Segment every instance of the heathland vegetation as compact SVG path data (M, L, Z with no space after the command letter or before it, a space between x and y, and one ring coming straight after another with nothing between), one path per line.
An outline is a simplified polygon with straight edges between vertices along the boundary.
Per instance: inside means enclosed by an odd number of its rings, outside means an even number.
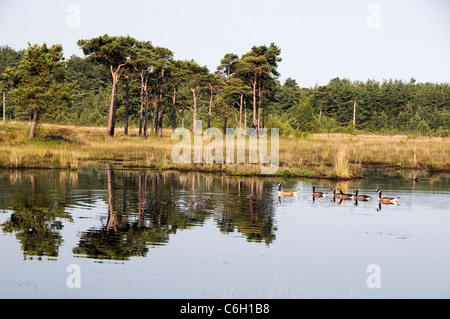
M227 174L244 176L253 175L260 175L260 166L248 163L242 164L176 164L171 159L171 151L176 142L171 140L171 129L164 129L162 137L153 135L146 137L138 137L139 127L130 128L128 137L121 131L113 138L108 137L104 127L84 127L48 124L42 124L38 127L35 138L30 139L26 136L30 126L25 122L12 122L0 125L0 168L58 168L77 169L82 165L94 162L112 162L131 168L150 168L164 170L172 169L185 171L222 172ZM418 136L323 133L297 137L281 136L279 142L279 168L275 175L287 177L297 177L343 179L362 177L366 165L372 165L433 171L450 171L450 142L449 138Z
M281 58L281 49L275 44L254 46L245 54L226 53L213 71L193 60L176 60L171 49L154 46L150 41L139 41L131 37L116 37L105 35L95 38L77 41L85 57L72 56L65 60L62 45L30 45L24 51L17 51L7 46L0 47L0 92L6 92L5 123L0 124L0 167L66 167L74 169L82 162L89 160L119 160L127 166L223 171L233 174L256 174L260 171L253 165L184 165L171 162L170 151L175 142L170 140L171 131L178 127L186 127L196 132L195 120L203 120L203 129L214 127L224 130L228 128L280 128L280 168L278 174L309 177L348 178L360 176L364 164L385 164L393 166L437 170L449 170L450 88L449 83L418 83L413 79L406 81L391 79L382 81L368 80L364 82L337 78L331 79L327 85L303 88L291 77L280 83L278 68Z

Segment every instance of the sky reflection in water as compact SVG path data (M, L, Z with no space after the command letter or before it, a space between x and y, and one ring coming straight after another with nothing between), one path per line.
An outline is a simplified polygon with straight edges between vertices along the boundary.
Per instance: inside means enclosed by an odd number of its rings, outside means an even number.
M288 180L283 183L283 189L300 189L298 197L277 197L277 179L236 178L219 175L118 169L108 165L100 168L89 167L76 171L0 171L0 214L2 258L0 264L2 268L0 296L6 298L313 298L450 298L450 253L448 249L450 242L450 183L447 175L424 176L423 181L414 182L408 172L385 174L375 171L363 180L337 183L332 181ZM360 194L372 196L372 201L333 200L331 188L341 188L349 193L358 188ZM68 289L66 267L71 264L80 265L82 282L80 289ZM372 264L379 265L381 272L381 288L367 287L367 267ZM399 205L377 205L377 188L383 189L383 196L400 196ZM326 198L312 198L312 187L329 194Z

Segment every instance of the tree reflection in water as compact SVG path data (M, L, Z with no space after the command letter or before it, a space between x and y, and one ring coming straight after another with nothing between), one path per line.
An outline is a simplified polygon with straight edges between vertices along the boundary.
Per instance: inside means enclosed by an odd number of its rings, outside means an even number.
M42 176L30 171L20 179L20 187L7 187L2 182L3 195L0 202L2 208L12 210L11 216L2 226L3 232L14 233L21 246L25 258L31 258L35 257L40 260L44 257L58 257L59 247L63 244L63 239L60 232L63 227L62 220L72 221L71 216L65 212L65 208L62 199L61 193L56 192L52 192L53 199L41 190L51 186L52 181L46 176ZM18 180L18 175L10 175L10 179L13 183Z
M25 257L41 256L57 257L59 249L63 242L63 235L64 222L73 222L69 207L87 207L97 213L99 199L107 204L108 210L99 214L104 217L101 228L93 226L81 232L78 243L72 250L74 255L83 257L101 259L126 260L133 256L146 256L151 247L169 244L169 237L179 231L203 225L207 219L213 220L222 234L239 232L251 242L263 242L268 245L274 241L276 229L273 216L277 198L272 196L273 183L256 179L241 179L218 175L195 173L161 172L146 170L132 170L116 169L111 165L106 165L105 169L86 169L79 172L54 171L18 172L11 173L9 180L6 175L0 175L0 186L7 191L0 194L0 210L11 211L11 216L2 226L4 232L14 233L22 245Z

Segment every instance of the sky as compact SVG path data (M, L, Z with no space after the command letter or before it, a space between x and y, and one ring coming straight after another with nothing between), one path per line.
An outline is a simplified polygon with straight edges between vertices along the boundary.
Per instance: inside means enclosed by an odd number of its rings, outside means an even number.
M147 0L106 1L102 0L0 0L0 46L7 45L17 50L26 49L29 43L62 44L66 59L73 55L84 56L76 42L80 39L87 39L106 34L111 36L128 35L143 41L151 41L153 45L166 47L173 51L176 59L192 59L214 72L225 53L245 54L255 45L269 45L272 41L281 48L280 79L282 83L289 77L295 79L301 87L312 87L326 84L335 77L361 81L372 79L379 81L394 79L408 81L414 77L417 82L450 83L450 0L347 0L343 1L329 0L304 1L300 0L167 0L163 1Z

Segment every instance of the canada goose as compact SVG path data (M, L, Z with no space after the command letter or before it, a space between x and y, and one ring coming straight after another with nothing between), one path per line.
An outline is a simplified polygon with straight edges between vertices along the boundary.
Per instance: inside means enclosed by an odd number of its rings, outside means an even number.
M342 199L352 199L352 196L354 195L346 193L342 193L342 190L341 189L337 189L337 190L339 193L339 197Z
M288 196L292 197L293 196L297 196L298 192L298 190L286 190L282 191L281 188L282 183L280 182L276 185L278 185L278 190L277 194L279 197L282 196Z
M366 201L371 200L371 197L367 195L358 195L358 190L355 190L354 193L353 199L361 201Z
M400 198L398 197L395 198L391 197L382 197L382 192L379 188L377 191L379 194L378 198L378 202L388 204L397 203L397 200Z
M313 197L326 197L327 195L326 193L320 192L315 192L315 188L313 185L313 194L312 192Z
M332 195L333 193L333 197L337 197L340 198L341 196L339 192L339 189L337 190L333 188L332 191L333 191Z
M332 202L336 202L336 198L337 198L341 201L343 199L340 199L340 195L336 193L336 189L333 188L332 191Z

